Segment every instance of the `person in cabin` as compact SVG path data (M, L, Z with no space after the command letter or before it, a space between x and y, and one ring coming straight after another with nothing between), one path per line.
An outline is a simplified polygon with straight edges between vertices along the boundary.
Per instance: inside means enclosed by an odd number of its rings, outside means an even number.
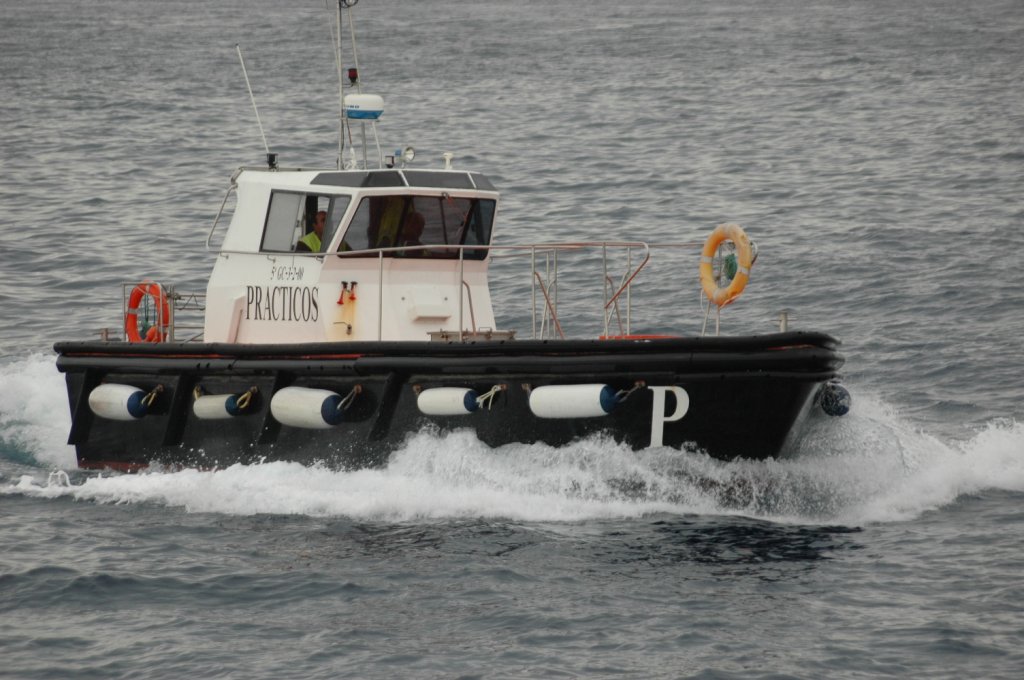
M382 205L380 215L373 232L369 234L371 247L380 248L389 248L398 244L399 228L403 223L402 216L405 210L406 199L397 195L388 197L382 197Z
M402 231L402 239L400 243L401 246L415 246L422 245L421 239L425 224L425 220L422 214L414 211L410 213L406 218L404 227Z
M327 216L326 211L321 210L316 213L313 225L313 230L301 238L296 244L295 252L319 252L321 248L321 238L322 238Z

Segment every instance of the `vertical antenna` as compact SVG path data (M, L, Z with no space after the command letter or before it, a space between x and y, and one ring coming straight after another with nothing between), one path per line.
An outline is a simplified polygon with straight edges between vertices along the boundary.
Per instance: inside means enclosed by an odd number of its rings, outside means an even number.
M336 36L332 31L332 42L334 43L338 80L339 130L337 166L340 171L344 168L343 155L344 151L345 117L343 83L343 66L342 59L341 26L342 17L341 8L342 5L340 1L337 3L336 20Z
M356 70L357 80L353 83L358 94L362 94L361 83L361 72L359 66L354 23L354 19L352 15L352 7L359 0L339 0L345 5L347 9L353 56L353 64ZM366 134L366 124L362 121L361 128L363 151L363 165L364 169L368 169ZM351 132L351 122L349 122L350 130Z
M261 135L266 151L268 162L273 168L276 164L276 159L273 159L266 138L250 82L244 62L240 46L236 43L236 50L238 54L249 94L254 110Z

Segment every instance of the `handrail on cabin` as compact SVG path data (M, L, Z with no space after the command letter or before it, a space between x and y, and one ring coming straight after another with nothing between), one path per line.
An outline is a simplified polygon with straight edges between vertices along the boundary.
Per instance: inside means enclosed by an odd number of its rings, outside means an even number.
M235 182L235 176L233 176L231 183L225 195L219 210L218 211L213 224L208 234L205 245L208 252L211 252L211 242L217 226L226 206L228 200L232 192L237 188L237 184Z

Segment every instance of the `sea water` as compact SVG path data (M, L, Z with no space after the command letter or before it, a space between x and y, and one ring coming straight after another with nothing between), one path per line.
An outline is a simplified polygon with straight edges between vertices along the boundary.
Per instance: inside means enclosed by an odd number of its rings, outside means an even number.
M354 8L364 86L386 98L381 130L387 149L416 145L418 168L440 167L442 152L455 153L455 166L487 173L503 193L496 241L608 239L699 244L718 222L741 222L761 250L747 292L721 315L723 333L770 333L785 308L792 327L829 331L842 339L854 410L841 420L812 416L803 439L777 461L728 463L662 448L636 452L597 437L558 448L525 443L490 449L466 431L417 433L380 470L342 471L284 463L124 475L78 471L66 440L71 418L51 344L120 327L120 283L145 276L201 291L213 261L203 244L235 166L261 164L265 153L234 47L242 48L269 144L284 166L333 166L337 98L327 10L321 2L94 2L79 6L11 0L0 9L0 264L0 676L17 678L544 677L1019 677L1024 665L1024 546L1024 280L1019 263L1024 241L1024 8L1017 2L580 2L361 2ZM634 332L698 333L702 324L696 250L681 248L643 273L634 290ZM559 311L569 333L594 333L588 305L600 294L600 264L584 262L566 270ZM496 264L492 284L500 326L529 333L529 301L521 271Z

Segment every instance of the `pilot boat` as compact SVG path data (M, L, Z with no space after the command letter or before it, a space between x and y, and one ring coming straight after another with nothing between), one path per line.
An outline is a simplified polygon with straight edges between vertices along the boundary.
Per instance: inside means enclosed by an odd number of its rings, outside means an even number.
M337 168L285 169L268 149L267 165L238 169L205 244L215 257L206 293L190 293L148 279L124 284L120 337L56 343L57 368L65 374L72 420L69 439L81 468L135 471L152 465L209 468L239 463L284 460L346 469L385 465L391 453L416 432L468 429L489 447L538 442L557 447L584 437L606 436L635 449L663 447L725 459L778 457L790 450L807 415L817 407L835 416L849 409L849 394L837 381L843 358L830 334L781 328L758 335L726 336L717 333L720 310L738 299L750 277L758 250L738 224L719 224L693 256L707 300L700 335L645 334L632 329L634 296L659 249L640 240L516 244L497 241L499 192L485 174L455 167L448 153L436 169L416 168L412 147L386 157L364 143L361 161L351 146L339 153ZM559 313L558 262L581 252L593 255L595 286L589 289L601 332L574 338ZM489 285L489 268L502 257L517 261L526 273L517 301L530 300L529 328L501 328ZM341 135L370 130L375 140L384 100L362 92L357 71L349 68ZM338 53L341 73L342 6L351 13L352 0L343 1L338 13ZM225 231L219 231L230 195L236 203ZM187 324L189 314L202 314L202 326ZM713 311L716 333L706 332Z

